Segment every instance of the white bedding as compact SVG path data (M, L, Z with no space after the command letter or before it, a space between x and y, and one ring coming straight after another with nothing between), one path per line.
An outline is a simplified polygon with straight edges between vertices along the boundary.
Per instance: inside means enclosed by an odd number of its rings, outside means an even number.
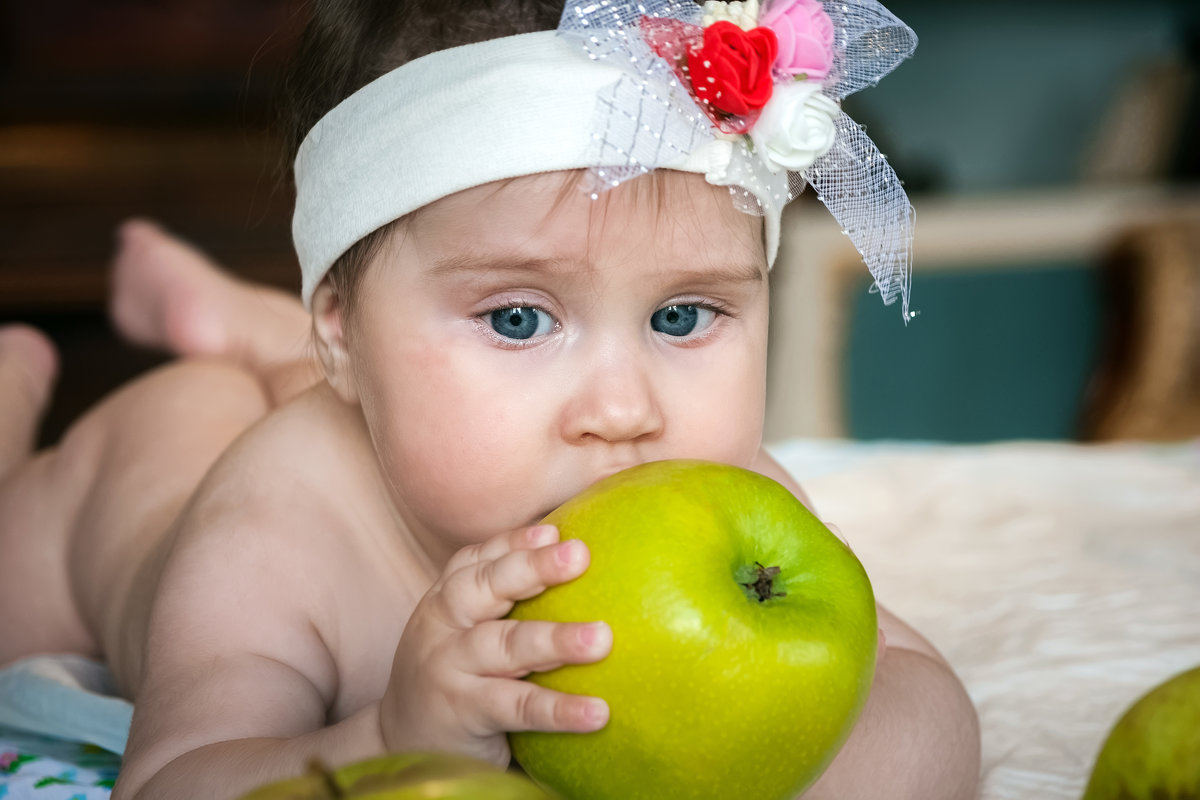
M1105 734L1124 708L1152 685L1200 661L1200 442L1170 446L1135 445L1090 447L1056 444L1007 444L984 447L871 447L799 441L780 444L771 452L804 483L822 517L838 525L871 574L879 600L927 635L957 668L979 710L983 733L984 800L1077 800Z

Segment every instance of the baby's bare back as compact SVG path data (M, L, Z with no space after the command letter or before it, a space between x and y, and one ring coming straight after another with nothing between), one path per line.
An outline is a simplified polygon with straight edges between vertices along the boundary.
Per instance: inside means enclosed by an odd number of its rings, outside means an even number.
M411 612L435 576L412 554L394 519L361 416L321 385L265 417L231 445L208 472L172 530L170 545L160 563L153 562L133 581L139 609L148 608L142 643L130 637L129 652L140 660L124 667L123 681L137 701L122 781L135 787L183 753L194 753L208 744L264 737L291 739L335 726L378 701L387 686L395 649Z
M79 421L56 449L33 460L0 487L0 543L5 554L0 602L29 612L2 624L0 663L39 652L78 652L107 660L124 694L140 701L147 668L163 683L182 681L166 652L201 658L235 657L228 643L253 640L265 624L285 649L322 628L317 652L279 654L313 659L332 717L381 694L399 632L428 581L395 537L367 440L349 410L318 388L271 412L255 378L225 363L190 361L160 369L122 389ZM204 620L215 622L221 641L205 641ZM349 672L357 678L344 687L337 676Z
M162 796L183 796L182 787L162 786L228 742L243 759L257 736L297 741L305 733L329 739L316 748L334 763L361 755L364 742L379 737L378 720L367 713L387 687L394 652L412 610L433 579L428 563L412 557L395 520L361 416L320 384L273 411L253 376L229 364L192 361L168 366L130 384L80 420L58 448L21 466L0 488L0 603L26 612L0 618L0 662L40 652L79 652L105 659L136 710L116 797L127 797L149 782ZM238 794L262 778L253 769L231 775L229 794ZM304 761L281 758L275 766L283 773L303 771ZM175 760L184 768L157 774Z
M144 628L145 609L134 586L140 567L153 560L171 525L208 468L233 439L267 411L258 382L239 369L217 363L183 362L152 372L109 397L73 425L57 448L39 455L7 477L0 491L0 550L6 555L0 598L6 608L27 608L27 613L9 620L0 637L0 663L39 652L77 652L111 659L123 677L138 660L123 645Z

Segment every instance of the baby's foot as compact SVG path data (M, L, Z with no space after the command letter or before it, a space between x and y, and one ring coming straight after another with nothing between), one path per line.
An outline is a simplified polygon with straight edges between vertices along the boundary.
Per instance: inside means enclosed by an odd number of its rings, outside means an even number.
M0 327L0 478L28 458L32 450L40 420L48 404L53 386L58 374L58 355L52 343L40 332L28 326L15 324Z
M118 232L118 247L113 266L109 311L116 329L132 343L168 351L178 355L221 355L228 347L228 337L216 304L229 279L204 255L150 222L136 219L123 223Z
M227 273L199 251L146 220L131 220L120 227L118 252L114 262L110 314L119 332L132 342L186 356L213 356L231 359L258 372L280 363L304 358L311 322L297 298L272 288L245 283Z

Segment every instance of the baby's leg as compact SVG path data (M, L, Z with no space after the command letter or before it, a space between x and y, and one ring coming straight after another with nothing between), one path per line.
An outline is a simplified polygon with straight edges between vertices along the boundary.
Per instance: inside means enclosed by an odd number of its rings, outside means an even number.
M113 268L110 313L116 327L129 341L184 356L211 356L234 361L260 378L275 404L283 401L319 380L310 344L311 320L297 298L279 289L246 283L225 272L201 252L148 221L133 220L124 224L119 231L119 245Z
M72 652L108 658L121 681L139 667L146 616L155 578L152 566L163 551L172 524L206 472L232 441L270 409L261 385L246 369L213 360L191 360L154 370L116 392L76 422L55 450L44 452L11 469L0 485L0 664L38 652ZM0 383L0 418L8 417L7 407L23 400L6 380Z
M24 327L0 333L0 664L36 652L73 652L106 657L122 679L135 670L153 581L151 564L175 517L209 467L236 436L274 406L313 384L319 377L309 350L310 319L297 300L281 291L245 284L220 270L202 254L149 223L136 221L124 225L114 269L110 311L117 329L132 341L187 356L213 356L217 360L184 362L155 371L116 392L73 426L58 449L30 458L30 445L57 366L53 349L41 334Z
M52 497L45 503L29 501L31 493L38 494L35 487L48 481L52 455L31 456L39 420L50 398L52 385L57 373L57 356L52 345L39 331L18 324L0 328L0 665L30 653L57 650L88 653L92 650L89 638L78 624L71 624L71 596L63 576L63 558L57 544L62 540L59 508Z
M22 325L13 325L0 328L0 407L5 411L0 416L0 481L12 470L29 459L41 417L46 407L58 368L58 358L53 346L40 332Z

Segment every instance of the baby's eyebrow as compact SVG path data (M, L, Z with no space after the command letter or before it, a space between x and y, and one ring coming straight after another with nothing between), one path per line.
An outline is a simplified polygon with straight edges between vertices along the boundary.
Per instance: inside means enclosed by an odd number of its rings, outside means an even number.
M663 274L668 278L689 283L703 284L758 283L764 280L764 272L758 265L751 263L739 263L735 265L710 265L677 270Z
M531 273L538 274L557 273L580 268L560 259L531 258L517 255L489 255L456 254L435 261L426 275L432 279L463 275L491 273Z
M564 274L585 271L586 267L569 260L549 258L535 258L517 255L487 255L458 254L437 260L430 268L427 275L431 280L459 275L478 275L504 273L545 274ZM653 276L672 282L711 285L735 283L757 283L763 281L764 275L759 265L751 263L740 263L736 265L711 265L664 270Z

